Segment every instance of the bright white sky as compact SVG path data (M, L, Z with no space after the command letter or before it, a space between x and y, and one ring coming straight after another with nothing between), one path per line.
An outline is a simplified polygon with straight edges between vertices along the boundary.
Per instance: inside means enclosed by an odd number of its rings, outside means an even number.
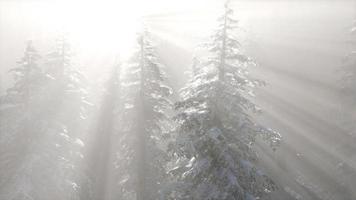
M140 30L142 18L146 20L152 30L160 39L168 41L191 52L213 30L216 19L223 7L224 0L0 0L0 88L7 88L1 84L7 84L10 80L2 81L1 79L9 78L6 71L15 65L16 61L22 56L24 46L27 39L32 39L41 54L45 55L54 43L54 38L63 30L67 32L71 40L76 54L81 66L97 69L103 66L111 66L119 55L124 59L128 57L136 36L136 32ZM317 33L323 29L314 31L303 29L294 30L292 27L308 25L313 17L328 16L328 23L334 24L331 20L350 15L348 10L340 12L340 8L349 9L346 5L338 1L333 5L331 0L327 3L304 1L282 1L232 0L237 20L241 20L241 24L248 34L248 39L253 41L255 37L263 37L267 40L274 39L280 35L286 33L294 35L298 33L298 37L316 33L319 38L323 35ZM287 43L296 40L282 40ZM314 25L307 27L316 29ZM253 31L247 32L250 28Z
M62 0L40 1L9 1L1 2L1 13L8 18L11 16L12 20L7 23L20 22L25 19L27 24L31 24L31 26L37 28L30 29L28 35L28 39L39 40L57 34L64 30L68 34L79 51L84 51L92 49L119 53L124 57L128 54L128 50L137 32L141 29L143 17L159 14L164 14L188 12L199 12L203 9L205 13L217 7L219 0L178 0L132 0L128 1L120 0Z

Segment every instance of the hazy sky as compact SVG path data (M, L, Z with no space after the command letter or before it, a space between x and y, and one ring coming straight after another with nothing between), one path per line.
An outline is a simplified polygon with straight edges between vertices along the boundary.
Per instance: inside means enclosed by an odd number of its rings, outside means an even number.
M131 44L136 32L140 25L139 20L143 17L147 17L157 34L164 39L177 44L182 48L192 51L195 47L209 32L213 28L214 22L223 1L219 0L158 0L146 1L142 0L124 1L107 0L103 1L85 1L27 0L0 0L0 88L3 92L10 82L6 71L13 66L22 55L25 42L29 39L33 40L41 54L46 54L53 43L54 36L61 30L67 30L72 38L77 56L81 63L88 68L101 68L94 65L112 65L118 53L125 57ZM354 13L351 1L280 1L233 1L236 8L236 14L247 31L249 40L254 41L257 37L272 41L277 37L284 37L283 43L297 41L295 37L312 37L320 39L328 39L336 32L345 34L345 38ZM317 22L326 24L314 26ZM335 37L342 37L342 35L335 35ZM314 45L312 48L321 48ZM328 28L328 34L324 28ZM338 38L330 38L335 41Z
M297 183L294 180L302 173L313 183L334 194L334 199L340 199L335 188L336 180L331 170L338 162L352 160L347 156L342 148L348 144L347 138L337 123L336 114L340 105L336 91L340 75L336 73L341 65L342 59L351 49L347 42L350 38L350 28L356 15L356 2L344 0L275 0L267 1L235 0L234 5L237 18L241 20L243 31L239 33L247 51L260 65L256 70L256 75L261 76L269 85L259 93L258 98L265 112L263 120L273 128L281 132L284 137L284 142L280 150L269 156L264 156L266 163L271 163L280 182L292 185ZM76 61L81 69L91 77L96 77L113 65L119 53L123 57L127 56L136 32L140 27L140 19L145 18L148 25L157 38L160 59L168 66L170 80L176 88L182 85L185 79L184 71L189 67L193 54L197 53L197 45L203 41L212 29L223 2L219 0L171 0L91 1L85 4L81 1L24 1L0 0L0 91L3 92L11 83L11 78L7 72L22 57L25 41L31 38L41 54L45 55L54 44L54 39L59 30L64 29L69 32L76 52Z

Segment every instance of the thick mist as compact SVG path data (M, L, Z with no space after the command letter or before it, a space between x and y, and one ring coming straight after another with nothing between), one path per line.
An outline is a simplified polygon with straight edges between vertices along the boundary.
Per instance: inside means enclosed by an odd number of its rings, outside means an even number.
M356 198L354 187L356 183L355 66L354 58L356 3L352 1L297 1L291 0L247 1L231 0L224 8L225 2L217 0L175 1L87 1L0 1L0 200L29 199L92 199L96 200L127 199L145 200L162 199L270 199L351 200Z

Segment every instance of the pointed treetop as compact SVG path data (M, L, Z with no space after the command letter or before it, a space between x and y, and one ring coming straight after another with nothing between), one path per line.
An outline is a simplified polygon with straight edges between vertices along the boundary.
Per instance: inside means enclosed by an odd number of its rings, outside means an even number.
M40 57L37 52L37 51L34 46L32 40L28 40L26 43L25 52L25 57L23 59L26 63L34 61L32 60L34 59L38 59Z
M229 8L230 3L231 1L230 0L226 0L224 6L226 9Z
M33 41L32 40L28 40L26 43L26 50L30 50L34 49L33 46Z
M226 15L227 14L233 14L233 9L231 7L231 1L229 0L227 0L224 5Z

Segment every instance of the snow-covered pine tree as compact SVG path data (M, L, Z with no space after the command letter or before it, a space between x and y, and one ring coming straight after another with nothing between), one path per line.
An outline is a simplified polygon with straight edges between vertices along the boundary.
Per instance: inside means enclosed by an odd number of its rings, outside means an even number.
M24 55L18 63L17 67L11 69L10 72L13 73L15 82L13 86L8 89L5 97L4 98L2 103L9 104L17 105L21 105L22 107L26 107L30 102L33 97L38 94L42 77L42 72L38 64L40 57L37 51L34 47L32 41L28 41L25 50Z
M47 79L46 88L46 103L44 113L46 119L44 122L45 135L43 140L45 143L42 150L51 166L52 174L56 174L56 176L51 176L52 180L48 184L58 196L51 195L51 199L91 199L89 181L82 181L88 178L79 164L83 158L83 150L84 142L80 139L87 131L82 126L86 121L88 108L91 104L87 100L88 95L86 78L73 64L73 55L69 41L63 33L56 41L55 49L46 56L45 70Z
M18 129L19 122L25 120L30 117L26 115L31 113L29 109L34 107L38 108L34 104L41 90L41 83L44 79L43 73L38 65L38 60L41 58L37 51L34 47L32 41L28 41L25 49L24 56L17 62L18 66L11 69L10 72L13 73L14 79L14 85L8 89L5 95L1 97L0 102L0 114L7 116L2 118L0 126L1 130L0 140L0 144L5 145L3 142L8 142L13 138L15 129Z
M182 100L176 103L175 107L178 113L175 118L178 125L177 132L177 141L174 149L178 157L178 167L173 168L172 173L177 174L178 184L171 194L171 199L181 199L198 200L202 199L217 200L235 200L258 199L275 189L275 183L258 168L257 157L253 148L257 136L261 136L274 148L278 146L281 136L276 132L255 123L250 115L260 110L251 99L254 88L264 84L264 82L250 77L248 66L254 65L251 59L243 54L240 43L233 34L238 22L233 17L233 11L226 2L224 13L218 20L218 28L211 38L211 43L207 44L208 57L192 70L194 70L193 76L187 86L181 90Z
M163 71L163 65L159 63L155 50L153 46L148 32L144 31L138 38L138 49L133 56L127 65L124 74L122 83L123 99L123 113L121 121L121 127L120 138L116 148L118 148L116 161L118 182L117 191L117 198L125 200L151 200L158 199L161 194L161 189L165 179L165 165L168 160L167 154L165 153L163 141L167 125L169 118L166 113L171 104L169 98L172 89L165 84L165 75Z
M92 185L93 199L113 200L116 199L112 194L116 192L115 183L115 177L112 176L115 169L114 165L116 146L119 135L118 118L120 117L121 109L120 93L121 88L120 83L121 63L115 65L109 73L108 80L102 86L101 100L96 104L101 106L98 110L97 118L93 119L95 122L94 127L91 131L91 140L87 146L88 151L87 162L89 175Z
M1 97L0 108L0 164L0 199L12 199L8 198L17 193L26 193L24 183L13 183L16 175L21 167L31 140L31 135L35 133L39 125L36 120L35 112L40 106L39 102L41 90L42 89L41 84L44 80L44 76L38 64L40 56L34 47L32 41L28 41L25 49L24 56L17 62L18 66L9 71L14 74L14 85L8 89L6 94ZM10 187L14 184L18 185L15 187Z
M20 74L37 74L33 79L34 84L41 79L40 90L26 89L28 85L35 85L29 83L16 82L14 89L11 89L11 94L14 94L13 101L23 104L29 104L26 113L16 116L26 120L16 123L20 126L16 130L17 134L16 139L12 143L14 149L11 156L18 156L19 162L12 168L13 172L2 188L0 199L17 200L30 200L34 199L39 200L52 199L56 200L63 199L80 199L78 189L85 189L83 186L78 184L78 179L83 178L81 171L78 167L77 163L82 157L81 149L84 144L78 137L79 125L84 118L85 92L83 88L83 79L81 74L73 69L70 61L69 46L65 39L61 38L58 42L56 50L47 56L48 61L43 65L44 73L39 75L37 66L32 69L33 72L29 73L24 67L14 70ZM34 66L35 60L38 56L31 46L27 48L30 53L25 53L34 56L25 56L22 66L25 66L29 63ZM23 101L16 100L22 96ZM44 78L37 78L38 75ZM28 61L30 57L33 61ZM38 98L34 98L35 93Z

